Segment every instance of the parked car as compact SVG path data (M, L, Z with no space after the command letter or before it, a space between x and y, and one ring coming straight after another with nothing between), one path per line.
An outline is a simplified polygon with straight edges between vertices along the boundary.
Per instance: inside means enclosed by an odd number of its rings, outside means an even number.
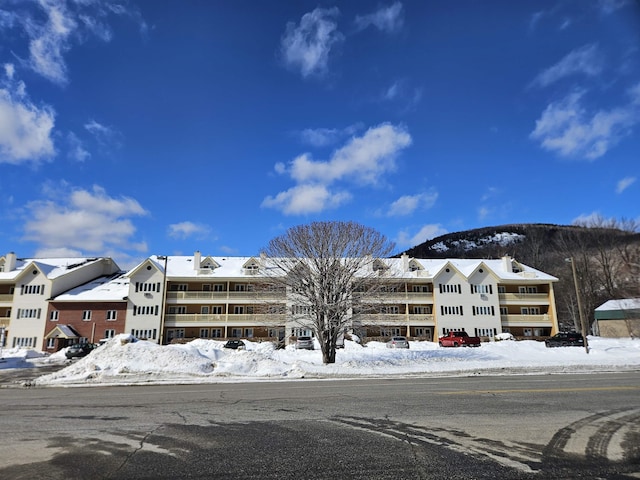
M575 346L584 346L584 340L581 333L574 332L561 332L545 340L545 345L550 348L552 347Z
M406 348L406 349L410 348L409 346L409 342L406 337L400 336L393 336L386 344L387 348Z
M446 335L439 337L439 346L444 347L480 347L481 341L479 337L474 337L470 336L464 331L449 331Z
M241 350L245 349L246 345L245 344L242 340L229 340L225 343L224 348L226 348L240 350Z
M83 357L89 354L96 347L94 344L86 343L80 344L75 344L67 348L65 355L67 359Z
M314 342L312 337L308 336L299 336L301 337L297 337L296 344L296 349L299 349L314 350Z

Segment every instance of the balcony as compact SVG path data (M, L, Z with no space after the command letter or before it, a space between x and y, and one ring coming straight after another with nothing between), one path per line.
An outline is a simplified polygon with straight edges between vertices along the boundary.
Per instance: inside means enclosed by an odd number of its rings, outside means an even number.
M200 303L204 301L223 302L227 300L241 300L245 302L253 300L262 301L270 301L279 300L283 301L286 297L285 293L281 292L266 292L244 291L167 291L167 303L183 303L187 302Z
M499 298L500 304L505 305L549 305L549 295L546 293L500 293Z
M396 324L407 325L408 323L412 325L429 326L434 325L434 316L429 314L362 314L354 316L354 321L358 322L363 325L391 325Z
M518 327L516 326L525 327L523 326L532 327L552 327L552 321L548 314L533 315L511 314L506 315L501 315L501 322L503 327Z
M10 303L13 301L14 295L12 294L0 294L0 303Z
M0 328L3 328L8 329L9 327L10 321L10 317L0 317Z
M285 314L231 314L227 315L223 314L167 314L165 317L165 327L215 326L222 326L226 325L233 326L263 326L276 327L284 325L286 318Z

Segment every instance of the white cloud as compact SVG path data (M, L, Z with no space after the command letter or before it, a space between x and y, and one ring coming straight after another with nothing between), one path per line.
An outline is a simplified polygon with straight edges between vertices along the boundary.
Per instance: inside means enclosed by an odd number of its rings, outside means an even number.
M292 188L286 191L278 193L275 197L269 196L264 199L262 203L262 207L274 208L280 210L286 215L296 215L318 213L328 209L333 209L347 202L351 199L351 195L347 192L338 192L332 193L326 186L317 184L313 185L309 184L303 184Z
M418 208L427 209L432 207L438 199L438 192L432 191L413 195L406 195L399 198L391 204L387 213L388 217L407 216L413 214Z
M430 239L446 234L447 230L443 228L440 224L429 224L421 227L419 231L412 235L406 230L401 231L399 232L395 241L398 246L403 247L412 247L421 244Z
M362 129L362 124L354 124L341 129L320 128L310 129L312 128L305 129L300 133L300 137L304 143L308 144L315 147L323 147L335 144L336 143L346 136L354 135L358 130Z
M87 131L92 134L98 143L103 147L109 147L120 148L122 145L122 134L112 127L103 125L94 120L91 120L84 125L84 127Z
M83 162L92 156L84 147L82 142L73 132L69 132L67 136L68 152L68 157L74 160L79 162Z
M37 163L52 158L55 152L52 136L52 132L55 121L55 112L50 106L37 106L33 104L26 94L26 89L24 83L11 81L13 74L13 69L5 66L5 70L9 75L9 82L5 82L4 88L0 88L0 163L19 164L29 162Z
M610 14L616 11L621 8L625 7L632 4L632 0L599 0L598 3L600 10L603 14Z
M545 87L565 77L577 74L583 74L591 77L599 75L602 72L604 65L603 57L597 44L589 44L572 51L564 57L557 63L543 71L533 80L532 85Z
M536 123L534 131L530 134L530 138L539 141L542 148L556 153L564 157L579 156L589 160L594 160L602 156L622 139L630 134L632 129L640 120L640 110L635 102L635 97L629 104L609 110L600 110L590 114L582 105L582 101L585 91L574 91L558 102L549 104Z
M396 2L388 7L382 7L370 14L359 16L361 15L356 16L355 23L358 30L362 30L370 26L373 26L384 32L391 33L399 31L403 25L403 10L402 3Z
M358 183L369 184L375 184L380 176L395 169L395 156L403 149L411 144L411 137L404 127L400 127L389 124L383 124L369 129L360 137L354 137L343 147L337 150L328 161L314 161L308 154L304 154L293 160L288 169L293 179L300 183L309 182L318 182L326 184L349 177Z
M618 182L616 188L616 193L620 194L624 191L634 183L636 182L637 178L635 177L625 177Z
M96 37L106 42L112 39L112 30L104 20L111 15L127 16L145 25L136 9L97 0L39 0L35 2L39 10L37 14L32 13L30 2L15 2L15 12L0 12L0 26L7 28L21 27L28 42L29 58L23 63L40 75L59 85L65 85L68 81L68 72L65 56L74 44L83 43L89 37Z
M335 7L330 9L317 8L311 12L302 16L299 26L290 21L286 27L286 31L281 40L281 52L284 63L289 67L299 69L302 76L307 77L314 75L322 76L327 72L330 52L334 46L342 41L344 37L337 29L337 23L335 19L339 14L339 9Z
M185 239L189 237L195 236L199 238L203 238L207 236L210 232L210 228L203 224L199 224L188 221L178 223L169 225L169 230L168 235L173 238Z
M269 196L263 201L262 206L281 210L286 214L318 213L328 208L335 208L351 199L351 194L345 191L331 192L328 187L335 182L340 181L362 185L379 183L380 177L395 169L395 159L399 152L411 144L411 137L404 127L383 124L366 131L362 136L351 138L346 145L335 151L328 161L314 161L309 154L302 154L286 165L281 162L276 163L275 171L280 174L288 174L297 185L274 196Z
M117 249L128 249L142 252L146 250L146 243L131 241L137 231L130 218L147 214L146 210L135 200L127 197L111 198L102 187L94 186L92 190L74 189L67 195L67 185L62 185L60 189L66 193L54 199L34 201L26 205L26 210L29 214L24 227L25 232L24 239L38 243L40 251L52 251L62 249L104 255L106 251ZM55 193L54 189L49 191Z

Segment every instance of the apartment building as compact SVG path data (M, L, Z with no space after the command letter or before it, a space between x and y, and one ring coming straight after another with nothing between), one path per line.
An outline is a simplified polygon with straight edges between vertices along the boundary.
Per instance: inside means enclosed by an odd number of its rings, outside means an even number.
M20 347L38 349L42 347L47 324L47 315L50 300L61 293L98 277L115 273L120 269L111 258L54 258L20 259L12 252L0 258L0 321L3 327L6 345L10 347Z
M383 283L384 296L375 311L352 312L352 331L362 337L384 337L394 335L405 335L411 338L437 341L437 337L451 330L462 330L489 340L499 333L510 332L516 337L529 338L547 337L558 330L553 284L557 278L519 263L508 256L496 260L416 259L405 255L400 258L376 260L370 267L379 271L379 281ZM303 308L293 305L287 292L269 285L268 260L260 257L204 257L198 252L193 256L166 256L166 279L165 312L162 325L163 341L194 338L232 338L279 339L310 333L310 325L304 321L304 312L293 310ZM162 270L161 262L153 256L148 262L159 267L158 275Z
M102 276L89 282L65 292L53 298L49 301L44 339L44 351L54 352L75 343L96 343L126 332L125 325L127 312L129 289L129 279L124 272L119 271L113 274Z
M126 273L121 273L109 259L14 260L9 256L0 258L0 304L0 318L10 334L7 345L55 350L75 341L95 341L123 332L158 343L166 343L197 338L213 339L240 338L272 341L311 333L310 322L305 320L305 307L293 302L291 293L274 284L269 274L269 260L262 257L205 256L197 252L188 256L151 256ZM400 258L376 259L370 266L383 292L368 309L351 311L351 331L362 338L382 338L394 335L405 335L413 339L433 341L450 330L462 330L490 341L497 333L508 332L519 338L544 338L557 332L558 326L553 289L556 278L518 262L507 256L495 260L465 259L417 259L404 255ZM89 279L89 265L100 264L101 268L91 270L95 276ZM84 272L73 277L69 274L76 270Z

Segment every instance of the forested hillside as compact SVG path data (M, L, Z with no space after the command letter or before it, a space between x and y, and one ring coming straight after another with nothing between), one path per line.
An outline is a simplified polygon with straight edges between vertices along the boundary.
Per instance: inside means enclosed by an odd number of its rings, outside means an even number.
M594 309L607 300L640 296L640 235L636 221L621 220L606 220L597 218L585 224L568 226L547 224L517 224L483 228L448 234L429 240L406 251L409 256L420 258L498 258L504 255L509 255L521 262L560 278L554 287L559 318L562 328L569 329L579 326L576 296L572 273L571 264L567 259L574 258L579 288L586 318L591 323L594 317Z

